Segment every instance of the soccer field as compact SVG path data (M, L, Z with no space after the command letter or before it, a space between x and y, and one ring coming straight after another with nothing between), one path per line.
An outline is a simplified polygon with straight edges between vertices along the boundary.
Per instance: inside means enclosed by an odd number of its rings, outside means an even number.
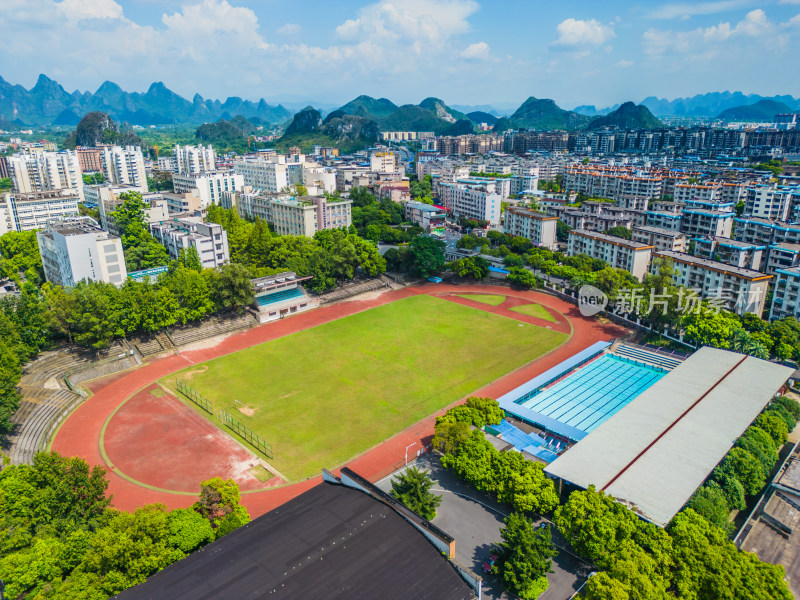
M422 294L381 306L188 368L161 381L174 390L175 378L181 379L213 403L214 411L225 409L271 444L274 456L270 463L291 480L304 478L341 463L482 386L544 354L566 341L567 335ZM253 416L241 413L241 402Z

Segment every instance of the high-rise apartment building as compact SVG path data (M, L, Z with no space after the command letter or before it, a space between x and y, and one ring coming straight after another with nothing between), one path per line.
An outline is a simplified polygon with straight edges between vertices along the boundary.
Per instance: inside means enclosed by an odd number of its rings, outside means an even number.
M13 187L16 192L27 193L67 189L71 190L83 200L83 186L82 173L78 156L75 151L66 150L59 152L49 152L41 151L19 154L6 158L9 169Z

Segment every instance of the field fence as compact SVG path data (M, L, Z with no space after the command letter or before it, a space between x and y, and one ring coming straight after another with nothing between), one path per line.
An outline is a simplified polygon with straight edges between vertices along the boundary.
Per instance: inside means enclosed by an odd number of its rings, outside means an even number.
M179 392L181 393L205 411L213 415L213 408L211 402L195 391L188 385L184 382L176 378L176 386Z
M219 410L217 416L221 422L250 444L269 459L273 459L272 446L265 441L261 437L224 410Z

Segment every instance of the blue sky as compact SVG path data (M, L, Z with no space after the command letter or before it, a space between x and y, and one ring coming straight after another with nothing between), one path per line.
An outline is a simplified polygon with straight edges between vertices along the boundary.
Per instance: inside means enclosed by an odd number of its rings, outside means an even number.
M41 72L59 81L68 90L95 90L104 80L113 80L129 91L143 91L155 80L185 96L265 98L308 99L337 104L362 94L387 97L397 103L419 102L425 96L437 96L452 104L519 104L529 96L554 99L564 107L593 103L599 107L650 96L671 98L724 90L800 96L800 0L682 2L443 0L324 1L294 0L3 0L0 4L0 20L5 26L0 41L0 76L30 88Z

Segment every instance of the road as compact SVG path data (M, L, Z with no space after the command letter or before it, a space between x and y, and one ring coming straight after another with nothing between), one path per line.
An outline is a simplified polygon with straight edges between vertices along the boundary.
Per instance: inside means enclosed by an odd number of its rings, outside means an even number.
M512 600L513 596L503 591L497 576L483 573L482 566L490 554L493 546L501 542L500 530L504 525L504 519L511 511L511 507L497 502L490 494L479 492L442 468L437 454L429 453L421 456L408 464L429 471L434 482L433 493L442 497L442 502L432 523L456 539L455 560L483 577L483 591L485 599ZM554 543L561 550L552 565L553 573L548 574L549 589L540 596L538 600L567 600L586 579L590 571L589 566L570 552L567 544L556 530L552 530ZM391 491L391 478L404 471L405 467L394 474L379 481L376 485L385 492ZM540 518L535 523L546 521Z

